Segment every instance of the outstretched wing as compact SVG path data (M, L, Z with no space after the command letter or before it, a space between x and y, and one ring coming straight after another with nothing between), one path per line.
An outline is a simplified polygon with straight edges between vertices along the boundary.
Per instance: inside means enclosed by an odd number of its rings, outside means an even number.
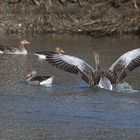
M129 51L121 56L116 62L112 64L112 65L105 73L107 78L113 83L118 83L122 81L127 76L128 72L132 71L134 69L139 66L140 66L140 48L136 49L135 49L131 51Z
M47 59L46 59L50 64L51 62L53 66L54 64L57 68L62 69L68 72L76 74L81 73L82 75L82 79L86 82L91 85L94 84L95 84L96 78L95 72L93 68L88 64L82 60L76 57L68 55L63 55L65 54L49 51L45 53Z

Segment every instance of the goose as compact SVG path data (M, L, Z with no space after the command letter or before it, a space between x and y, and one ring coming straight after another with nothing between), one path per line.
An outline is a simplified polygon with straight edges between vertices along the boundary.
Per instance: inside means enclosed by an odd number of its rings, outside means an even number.
M27 55L27 51L24 47L26 46L24 45L28 45L31 43L29 42L28 41L24 39L24 40L21 41L19 47L20 48L12 47L4 45L1 44L0 47L0 54L20 54Z
M46 59L46 54L45 56L46 51L41 51L43 52L36 52L35 55L37 55L39 59ZM55 50L57 53L64 53L64 50L59 47L56 47Z
M34 70L32 71L27 75L25 76L29 78L27 80L28 84L36 85L40 85L44 86L51 85L53 81L54 77L55 76L37 76L37 71Z
M102 70L100 65L99 54L97 53L93 53L94 55L96 67L96 69L94 69L88 64L86 62L79 58L74 56L66 55L55 52L50 51L46 52L46 60L53 65L54 65L58 68L71 73L78 74L80 73L81 75L82 80L83 80L87 83L92 86L98 86L101 88L103 88L111 90L113 89L113 84L116 84L123 83L125 78L129 72L130 72L135 68L139 66L140 66L140 48L138 48L127 52L124 54L117 60L106 70Z

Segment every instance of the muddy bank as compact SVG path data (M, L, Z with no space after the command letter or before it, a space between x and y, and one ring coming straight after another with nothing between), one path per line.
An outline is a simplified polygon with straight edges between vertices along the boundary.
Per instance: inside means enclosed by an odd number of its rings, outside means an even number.
M94 36L113 36L127 34L133 34L140 35L140 2L137 0L115 0L117 1L111 0L5 0L0 3L1 6L0 11L0 31L10 34L33 34L56 33L71 33L86 34Z

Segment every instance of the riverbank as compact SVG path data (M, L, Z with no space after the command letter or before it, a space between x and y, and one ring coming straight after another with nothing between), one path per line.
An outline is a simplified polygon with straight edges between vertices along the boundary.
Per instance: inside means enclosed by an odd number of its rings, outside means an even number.
M126 0L128 1L119 0L114 2L113 0L93 0L95 1L90 0L86 1L87 0L57 0L37 1L33 0L25 2L21 0L18 0L14 2L0 2L1 6L0 13L0 31L4 33L13 34L46 34L50 33L67 34L85 34L95 36L108 36L133 35L140 35L140 3L135 0Z

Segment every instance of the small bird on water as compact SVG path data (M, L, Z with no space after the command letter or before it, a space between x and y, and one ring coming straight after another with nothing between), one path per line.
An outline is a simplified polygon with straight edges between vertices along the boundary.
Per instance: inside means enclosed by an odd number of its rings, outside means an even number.
M10 46L5 46L7 45L0 44L0 54L14 54L21 55L19 54L26 55L27 55L27 49L26 51L25 46L29 45L30 43L30 42L24 39L24 40L21 41L19 47L18 48Z
M28 84L35 85L40 85L44 86L51 85L53 81L54 77L55 76L39 76L37 75L37 71L34 70L32 71L27 75L25 76L28 77L27 82Z

